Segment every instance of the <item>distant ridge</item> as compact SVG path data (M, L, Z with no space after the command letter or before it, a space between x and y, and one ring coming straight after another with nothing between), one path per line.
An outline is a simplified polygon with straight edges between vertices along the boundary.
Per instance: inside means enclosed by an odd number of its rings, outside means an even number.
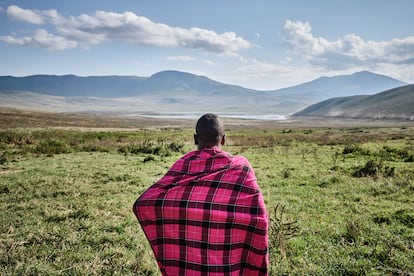
M253 90L233 85L229 85L214 81L206 77L178 71L164 71L153 74L149 77L123 76L92 76L84 77L72 75L35 75L23 77L4 76L0 76L0 91L28 91L42 94L58 96L106 97L111 98L141 96L139 95L150 93L169 94L172 92L190 92L200 94L215 92L222 90L232 90L237 89L251 91Z
M314 99L325 99L335 97L358 95L368 95L373 94L408 84L401 81L387 76L374 73L367 71L360 71L362 72L357 72L350 75L343 75L328 77L320 77L314 80L298 85L286 88L275 90L270 92L282 93L302 97L311 97Z
M319 101L340 96L347 96L359 94L372 94L407 84L396 79L366 71L341 76L323 77L298 85L282 89L267 91L254 90L235 85L221 83L203 76L182 72L169 70L156 73L149 77L127 76L95 76L83 77L72 75L55 76L51 75L36 75L24 77L0 76L0 105L10 107L23 107L28 104L32 108L68 111L77 110L123 112L142 110L148 110L152 112L164 111L193 111L232 112L289 115Z
M414 84L400 87L383 92L368 96L366 95L334 98L323 101L310 106L301 111L294 114L294 116L307 116L330 117L363 118L388 119L405 119L414 120Z
M72 75L33 75L24 77L0 76L0 91L28 91L46 95L63 96L75 96L98 97L121 97L130 96L138 84L147 78L132 76L92 76L84 77Z

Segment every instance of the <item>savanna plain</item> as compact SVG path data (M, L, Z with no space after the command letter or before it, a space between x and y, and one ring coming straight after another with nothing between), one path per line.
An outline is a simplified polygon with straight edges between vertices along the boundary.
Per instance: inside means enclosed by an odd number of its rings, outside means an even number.
M139 118L125 118L103 115L41 113L8 109L2 109L0 113L0 275L101 275L160 275L150 247L132 211L132 204L139 195L165 173L174 161L186 152L195 149L192 139L195 120L162 120ZM303 120L278 122L225 119L227 142L223 149L232 153L246 156L254 168L266 203L270 219L269 237L270 243L270 275L414 275L414 123L407 121L333 121Z

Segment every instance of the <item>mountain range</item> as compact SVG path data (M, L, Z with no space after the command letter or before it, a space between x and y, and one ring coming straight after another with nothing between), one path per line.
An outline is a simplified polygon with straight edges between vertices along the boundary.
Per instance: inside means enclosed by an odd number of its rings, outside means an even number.
M372 95L362 95L334 98L319 102L306 108L303 110L294 114L294 116L306 116L329 117L358 118L395 119L393 118L414 120L414 84L396 88Z
M345 75L329 77L323 77L298 85L281 89L264 91L249 89L239 86L221 83L206 77L178 71L161 71L149 77L127 76L97 76L83 77L71 75L56 76L52 75L37 75L22 77L0 76L0 106L28 108L67 112L87 111L92 112L103 112L107 111L120 113L147 112L157 113L161 112L202 112L268 114L290 115L318 102L332 98L359 95L371 95L405 85L405 83L396 79L366 71L358 72L351 75Z

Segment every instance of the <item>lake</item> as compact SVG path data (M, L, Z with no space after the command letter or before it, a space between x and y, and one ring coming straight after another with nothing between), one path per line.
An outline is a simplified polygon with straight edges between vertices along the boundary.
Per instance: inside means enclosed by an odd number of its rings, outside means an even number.
M128 117L144 117L148 118L169 119L197 119L206 113L188 112L168 112L164 113L138 113L122 115ZM251 120L286 120L290 117L286 115L274 114L257 114L251 113L253 114L245 113L215 113L224 118L231 118Z

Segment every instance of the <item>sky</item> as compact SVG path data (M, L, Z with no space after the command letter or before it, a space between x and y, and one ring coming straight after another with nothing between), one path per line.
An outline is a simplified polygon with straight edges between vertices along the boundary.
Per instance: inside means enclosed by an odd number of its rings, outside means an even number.
M0 0L0 75L24 76L38 74L93 76L104 75L129 75L147 77L164 70L176 70L205 76L217 81L259 90L272 90L295 85L324 76L349 74L366 70L396 78L407 83L414 83L414 0L291 0L287 1L265 0L211 0L207 1L187 0L116 0L73 0L69 1L47 0L38 1L20 0L12 1Z

